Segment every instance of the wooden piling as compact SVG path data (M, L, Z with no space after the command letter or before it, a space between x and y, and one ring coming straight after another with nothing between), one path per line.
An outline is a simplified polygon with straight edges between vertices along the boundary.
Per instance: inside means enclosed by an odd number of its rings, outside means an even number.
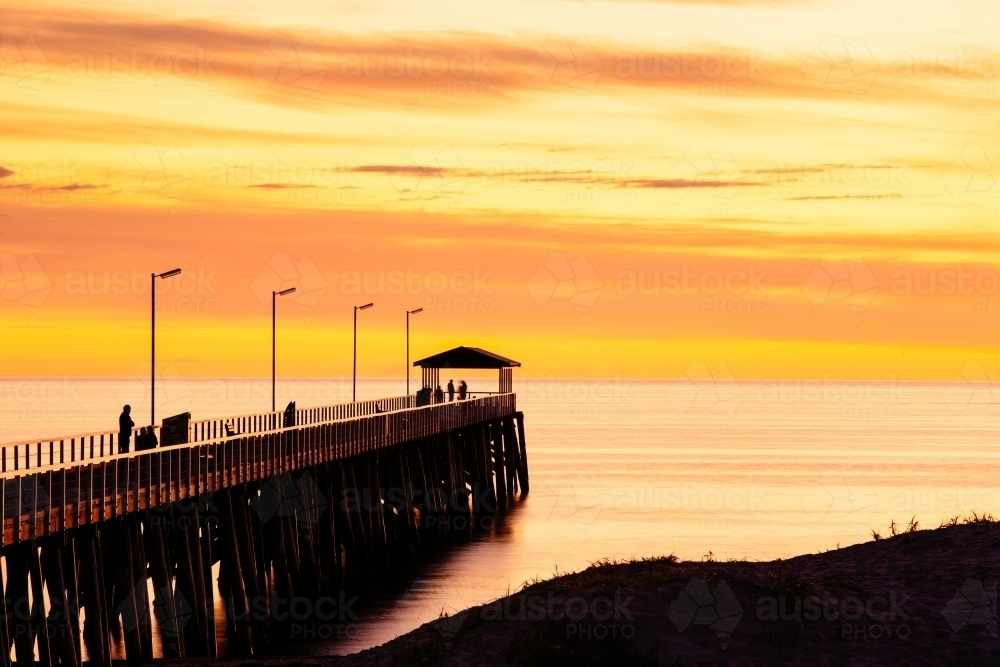
M341 461L329 464L330 483L332 496L331 507L335 524L335 531L339 548L343 549L344 555L343 576L342 580L344 587L352 589L360 583L363 578L360 568L358 546L355 537L355 533L352 523L349 491L346 493L345 475Z
M0 667L11 667L10 655L11 651L10 625L11 621L10 607L5 593L4 578L0 569L0 593L4 593L0 598L0 648ZM0 493L3 493L3 482L0 480ZM0 512L0 522L3 519L2 512Z
M219 514L221 537L221 562L224 570L221 574L223 590L226 594L227 619L232 619L232 635L236 650L246 655L251 654L251 640L248 620L249 612L248 601L240 557L239 539L234 526L232 499L229 489L216 492L214 498Z
M32 605L32 617L34 625L34 632L38 645L39 662L42 667L54 667L52 644L53 633L49 626L47 617L44 610L43 582L39 554L39 549L36 543L31 542L28 554L28 568L31 587Z
M522 495L526 495L529 491L529 482L528 467L524 428L523 412L517 412L515 415L519 445L519 474Z
M109 637L105 620L106 612L99 577L100 564L98 559L94 529L88 527L80 532L76 539L77 555L80 567L80 587L86 614L83 636L92 667L111 667L111 659Z
M273 519L277 523L278 529L282 531L281 541L285 550L286 561L290 578L292 582L292 586L295 596L299 595L306 590L306 585L302 575L297 532L293 516L280 514Z
M299 556L298 562L301 580L301 590L315 594L319 586L319 567L317 562L315 525L318 520L318 501L314 496L314 483L308 470L283 479L282 497L288 499L288 509L284 512L290 525L293 529L296 542L296 550Z
M448 433L449 445L454 463L454 468L455 482L457 493L456 503L461 515L466 516L470 512L469 501L469 488L467 485L467 470L465 458L465 452L463 444L464 437L461 431L453 431Z
M115 521L108 527L109 547L107 551L113 560L112 569L115 575L115 586L114 600L116 604L113 614L121 616L121 623L123 631L126 654L126 659L130 665L138 665L144 662L139 614L146 611L137 607L137 596L134 591L136 582L133 578L132 551L128 543L129 539L124 518Z
M371 540L374 570L383 571L388 565L388 554L385 531L381 509L381 501L379 493L377 476L374 463L374 455L369 453L361 456L360 468L357 472L360 476L360 481L362 488L362 496L365 508L366 527Z
M214 529L211 515L208 515L200 525L200 549L197 549L196 541L190 542L192 551L192 565L195 569L196 583L200 589L204 591L204 598L208 612L206 618L204 634L207 640L208 657L217 657L216 624L215 625L214 602L216 588L214 584L212 567L214 563L213 535ZM197 570L198 560L194 555L196 548L199 553L202 566L200 575ZM195 523L195 529L197 533L199 524ZM195 506L195 518L199 517Z
M110 631L113 625L111 620L114 615L111 607L112 595L111 597L112 578L106 574L108 561L104 551L104 542L101 534L104 529L105 524L99 524L95 529L90 539L97 565L97 575L96 579L97 589L96 593L99 597L100 607L103 611L101 623L104 634L103 638L105 662L106 667L111 667L112 661Z
M257 587L260 595L266 599L269 587L268 582L270 560L265 552L265 544L260 514L261 484L257 483L247 484L247 494L249 498L249 509L246 513L250 540L252 542L255 556Z
M410 560L416 553L416 549L411 512L411 499L407 490L407 483L402 463L401 454L397 446L385 453L383 458L386 482L389 488L386 495L387 515L393 521L396 540L397 556L400 560Z
M501 429L503 444L505 463L505 470L507 485L511 498L516 494L518 483L517 474L518 448L515 439L513 422L510 418L506 418L501 421Z
M315 467L316 473L316 500L319 505L316 509L317 515L317 555L319 560L320 590L326 593L339 590L341 585L340 578L341 573L339 552L338 548L333 505L335 501L332 493L329 468L329 464L324 463Z
M245 593L248 613L252 610L254 605L263 596L258 584L256 557L253 541L250 534L247 513L249 509L243 486L239 485L230 489L229 497L230 501L229 508L233 519L232 528L236 541L238 556L238 564L234 562L239 572ZM257 621L255 616L251 616L251 624L254 630L253 635L253 643L255 648L263 648L266 642L263 633L263 625Z
M490 421L487 427L489 435L492 442L492 450L493 456L495 481L498 509L502 509L506 506L508 497L503 450L503 443L498 421Z
M75 648L77 665L82 665L82 651L83 647L80 620L80 612L82 596L80 586L77 563L75 531L66 534L66 543L62 551L62 564L68 604L68 614Z
M382 455L377 451L371 455L371 464L373 499L376 504L375 509L382 534L386 556L385 563L387 567L391 567L396 561L399 555L399 537L397 533L397 525L388 494L391 486L386 468L388 457Z
M462 432L461 443L463 450L463 460L467 463L466 478L470 490L472 509L473 526L477 527L482 511L481 503L482 485L480 478L480 467L473 440L472 433L467 430Z
M416 521L413 492L414 488L411 468L409 459L403 451L404 446L396 446L396 463L398 467L405 507L405 517L408 528L410 546L415 552L419 547L419 538Z
M185 513L188 520L177 527L186 533L186 539L181 540L181 548L186 547L191 570L190 574L195 596L194 600L188 600L192 616L196 622L190 634L185 636L185 646L189 636L195 638L193 649L188 647L189 651L196 651L197 655L214 657L215 635L215 611L213 601L215 597L215 583L212 578L212 561L211 552L206 553L206 540L201 537L212 521L208 516L203 522L199 506L208 506L211 496L205 495L187 500L189 508Z
M367 476L363 474L362 457L355 457L355 459L345 462L345 470L350 489L353 495L354 513L357 520L357 531L356 536L365 546L365 556L366 569L369 573L377 567L378 558L373 535L374 531L371 524L370 493L366 484L362 484Z
M485 497L488 505L485 514L490 517L498 510L497 495L494 481L492 457L492 450L490 446L488 427L486 423L481 423L475 431L479 452L479 457L481 465L481 478L485 487Z
M4 578L0 569L0 593L4 593L0 598L0 648L0 667L11 667L10 655L11 651L10 626L11 620L10 608L5 594L6 590L4 586ZM3 493L3 482L0 480L0 493ZM2 512L0 512L0 522L3 519Z
M173 524L163 532L170 537L162 546L169 566L168 572L176 570L176 579L175 592L172 596L173 612L178 618L189 613L190 617L183 628L176 628L183 637L183 657L202 657L206 655L202 633L204 626L204 619L200 612L189 540L189 532L185 524L191 520L190 511L185 512L179 507L174 507ZM154 581L158 575L154 571Z
M61 667L79 667L78 656L76 649L72 624L70 620L70 605L66 590L66 581L63 571L62 545L50 539L41 549L41 572L48 591L50 607L47 622L51 633L49 640L53 663L57 658ZM61 541L60 537L54 539Z
M262 517L261 529L265 542L265 562L272 563L275 588L279 599L284 602L290 600L293 595L293 585L288 566L287 553L284 542L284 531L279 517L268 514L265 521Z
M164 658L177 658L183 655L183 635L178 624L178 612L173 591L172 570L168 565L168 559L164 535L165 525L171 518L168 511L151 511L143 529L145 552L149 560L149 570L153 580L154 595L153 604L154 612L159 622L162 653Z
M29 551L34 548L31 542L23 542L7 548L5 555L7 574L5 597L11 607L11 638L13 642L17 667L34 667L35 663L34 655L35 627L32 616L32 608L29 604Z

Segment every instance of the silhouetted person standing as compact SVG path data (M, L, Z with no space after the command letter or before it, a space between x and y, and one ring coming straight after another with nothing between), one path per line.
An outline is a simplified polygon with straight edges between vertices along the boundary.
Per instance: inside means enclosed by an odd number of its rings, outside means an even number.
M455 394L455 386L453 380L450 379L447 386L448 390L449 402L453 402Z
M119 418L119 453L128 453L132 430L135 425L130 416L131 408L129 404L123 405L123 410Z
M434 393L435 403L444 403L444 393L440 385L438 385Z
M465 400L468 394L468 390L467 383L462 379L459 386L459 400Z

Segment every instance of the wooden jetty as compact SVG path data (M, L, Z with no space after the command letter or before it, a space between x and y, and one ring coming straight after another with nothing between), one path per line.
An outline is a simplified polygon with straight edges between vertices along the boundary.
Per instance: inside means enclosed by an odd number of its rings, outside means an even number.
M3 579L0 667L31 665L77 667L85 663L110 667L113 635L122 637L126 661L135 665L160 657L216 657L215 595L224 596L228 652L239 655L263 654L294 634L301 624L343 621L346 597L363 591L414 560L436 539L491 527L494 514L529 489L523 418L510 385L510 359L499 363L502 392L418 407L413 396L357 403L190 423L185 443L119 455L113 434L92 434L52 441L5 446L2 453Z

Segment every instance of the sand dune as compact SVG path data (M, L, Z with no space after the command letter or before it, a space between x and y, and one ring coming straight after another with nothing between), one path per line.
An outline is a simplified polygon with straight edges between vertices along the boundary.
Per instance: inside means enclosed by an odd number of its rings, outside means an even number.
M983 521L907 533L833 551L770 562L679 562L671 557L631 563L597 565L585 571L534 584L509 597L425 625L385 645L343 658L259 660L258 665L329 665L339 667L406 665L432 666L691 665L845 665L999 665L1000 651L997 635L997 580L1000 569L1000 523Z

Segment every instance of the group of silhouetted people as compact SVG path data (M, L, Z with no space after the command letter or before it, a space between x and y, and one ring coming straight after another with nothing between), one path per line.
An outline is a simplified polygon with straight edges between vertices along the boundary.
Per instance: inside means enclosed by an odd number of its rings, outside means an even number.
M458 389L458 396L459 400L465 400L468 395L468 390L467 383L463 380L461 380ZM449 380L447 387L448 387L448 401L452 402L455 400L456 388L453 380ZM434 393L435 403L444 403L444 392L439 384Z
M119 419L119 453L128 453L130 449L131 435L135 424L130 415L131 411L131 405L125 404ZM158 440L153 426L143 426L136 438L135 449L137 451L152 449L158 447Z

